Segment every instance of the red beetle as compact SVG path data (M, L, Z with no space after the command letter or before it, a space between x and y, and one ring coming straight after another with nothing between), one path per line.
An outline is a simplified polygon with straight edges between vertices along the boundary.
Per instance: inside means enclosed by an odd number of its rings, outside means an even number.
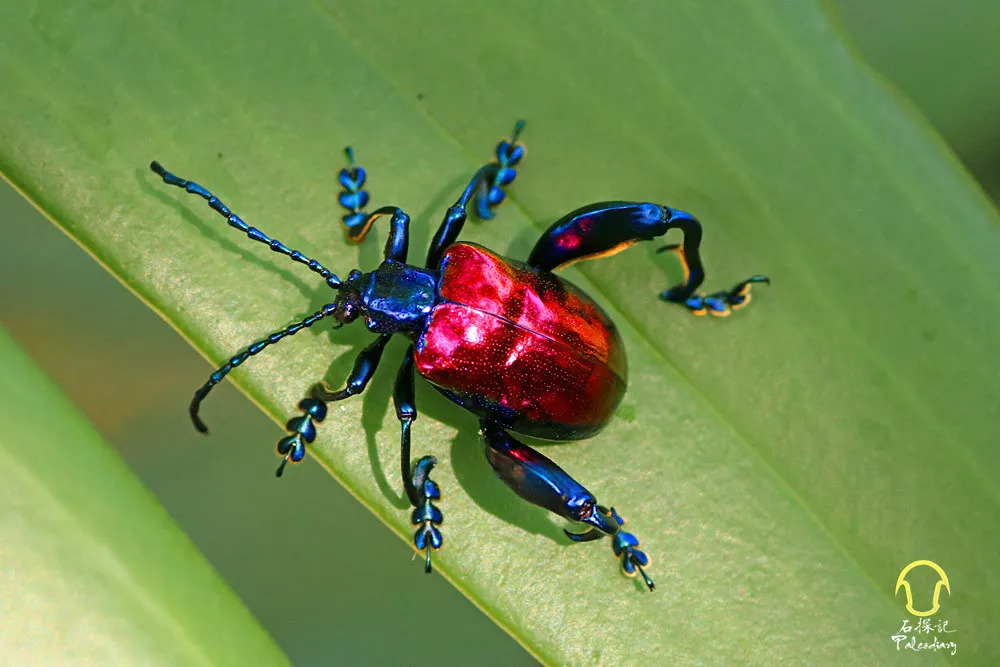
M360 243L377 218L392 216L382 265L367 274L354 269L343 282L327 268L245 223L204 187L173 175L154 161L150 166L165 182L201 196L233 227L318 273L338 295L314 315L272 334L233 356L196 392L189 410L197 429L208 431L197 414L202 399L229 371L272 344L330 315L342 326L362 317L377 338L360 353L344 388L334 392L321 382L299 406L304 412L287 423L290 434L278 441L279 477L287 462L300 462L327 410L326 404L360 393L374 374L387 341L396 333L412 340L397 376L393 398L401 429L401 467L406 492L413 506L414 546L425 553L425 570L431 571L431 551L441 547L439 488L428 476L437 460L426 455L410 468L410 427L415 418L414 370L448 398L479 417L487 460L499 478L521 497L587 528L582 534L566 531L571 540L583 542L609 536L626 575L640 573L651 591L655 586L644 570L649 560L614 508L598 504L595 496L548 458L515 438L511 432L553 440L576 440L591 437L607 424L627 388L627 361L622 341L610 317L583 291L551 272L572 262L611 255L636 242L661 236L676 226L684 233L683 244L662 248L677 251L685 271L684 281L659 295L661 299L683 305L696 314L726 315L749 302L751 283L768 281L756 275L728 290L704 296L694 294L705 278L698 252L702 233L697 219L682 211L650 203L604 202L577 209L555 222L539 239L526 263L508 259L478 245L456 242L474 194L480 218L493 217L490 209L501 202L525 149L516 139L524 123L519 122L511 139L501 141L496 148L496 160L480 168L445 217L434 238L424 267L407 264L409 217L400 209L388 206L366 214L365 170L352 162L339 174L349 240Z

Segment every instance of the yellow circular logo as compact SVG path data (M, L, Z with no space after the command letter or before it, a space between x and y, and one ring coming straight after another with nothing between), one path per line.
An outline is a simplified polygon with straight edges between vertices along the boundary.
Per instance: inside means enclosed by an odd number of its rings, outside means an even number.
M904 587L907 599L906 610L915 616L922 617L931 616L939 610L939 597L942 586L951 594L950 585L946 574L940 566L930 560L917 560L905 566L898 576L894 593L898 593L900 587ZM933 606L928 611L919 611L913 608L912 591L909 583L905 578L911 569L920 566L926 566L931 568L940 576L935 586L933 596Z

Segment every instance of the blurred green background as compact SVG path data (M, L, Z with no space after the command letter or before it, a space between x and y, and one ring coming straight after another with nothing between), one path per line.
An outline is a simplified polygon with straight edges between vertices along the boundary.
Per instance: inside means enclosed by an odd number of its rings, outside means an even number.
M207 441L193 431L185 414L189 397L211 368L174 332L8 186L0 184L0 215L5 243L0 248L0 321L46 372L55 379L152 490L297 664L395 663L406 649L416 661L432 659L421 652L431 622L448 641L436 641L434 663L529 664L531 657L439 577L423 577L409 550L310 460L279 484L273 477L273 443L283 432L226 383L213 396L213 438ZM1000 15L990 3L884 0L878 3L839 0L832 5L844 29L867 60L922 110L991 195L1000 196L1000 48ZM360 561L374 573L363 581L337 572L352 572ZM350 544L342 538L344 525L352 529ZM373 383L392 382L391 374L374 378Z

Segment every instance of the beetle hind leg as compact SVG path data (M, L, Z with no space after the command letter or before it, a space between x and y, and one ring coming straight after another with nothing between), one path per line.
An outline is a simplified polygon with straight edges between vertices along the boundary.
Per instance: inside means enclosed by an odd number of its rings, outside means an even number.
M677 303L684 306L695 315L700 316L708 313L720 317L728 316L731 312L747 305L751 299L751 286L756 283L770 284L770 278L758 274L740 282L729 290L722 290L706 295L698 295L689 286L689 277L690 271L682 244L671 244L659 248L657 252L675 252L680 260L684 271L684 277L681 283L660 293L660 299L672 303Z
M672 229L679 229L683 234L683 243L665 246L659 250L677 252L684 271L683 281L660 294L662 300L680 304L696 315L711 314L725 316L749 303L751 284L771 282L766 276L756 275L739 283L730 290L701 295L696 293L706 277L700 256L700 248L703 232L699 221L686 212L655 204L613 201L593 204L573 211L551 225L538 240L529 257L528 264L541 270L552 271L579 261L606 257L613 255L640 241L650 240L662 236Z
M640 574L650 591L655 590L655 584L644 569L650 562L648 555L643 551L639 549L640 544L636 536L624 530L625 519L618 514L613 506L609 509L601 507L600 509L620 526L619 532L612 537L612 549L616 558L619 558L623 574L630 577ZM568 530L563 530L569 538L576 542L585 542L597 539L605 536L595 529L591 529L583 533L575 533Z
M656 586L644 569L649 563L649 558L639 547L639 542L634 535L623 530L624 520L615 510L598 504L594 495L551 460L515 438L498 424L482 419L480 433L484 440L486 457L498 478L520 497L569 520L587 527L587 531L580 533L565 531L568 537L575 542L589 542L606 536L611 538L611 545L616 557L621 559L621 571L629 577L639 572L651 592Z

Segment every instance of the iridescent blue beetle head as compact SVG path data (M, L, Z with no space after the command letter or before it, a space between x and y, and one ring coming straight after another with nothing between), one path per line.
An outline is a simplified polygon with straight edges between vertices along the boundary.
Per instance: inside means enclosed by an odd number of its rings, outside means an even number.
M341 325L350 323L364 315L367 329L375 333L411 333L420 331L436 300L436 278L433 272L392 260L386 260L373 271L366 274L354 269L339 286L333 315Z

